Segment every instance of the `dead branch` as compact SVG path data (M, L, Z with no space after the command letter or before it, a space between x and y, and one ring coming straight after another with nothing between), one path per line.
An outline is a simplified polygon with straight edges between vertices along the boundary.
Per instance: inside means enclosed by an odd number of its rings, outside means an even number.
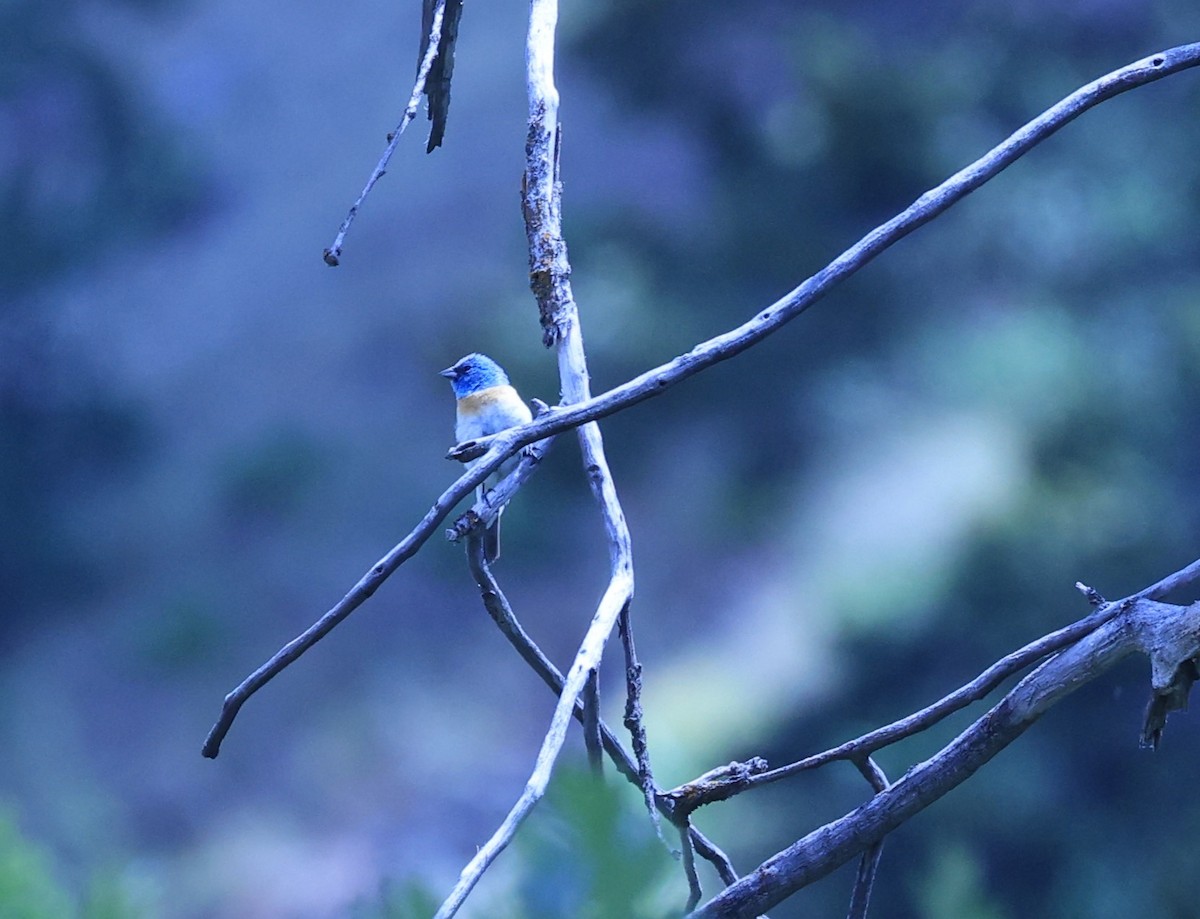
M1199 559L1164 580L1113 605L1118 612L1040 663L993 707L933 757L910 768L899 780L877 792L871 799L848 814L807 834L690 914L690 919L727 919L757 915L880 842L890 832L959 785L1030 727L1045 711L1134 652L1145 653L1151 660L1151 684L1156 697L1166 695L1180 702L1180 687L1195 670L1200 653L1200 601L1187 606L1170 605L1151 598L1200 579Z

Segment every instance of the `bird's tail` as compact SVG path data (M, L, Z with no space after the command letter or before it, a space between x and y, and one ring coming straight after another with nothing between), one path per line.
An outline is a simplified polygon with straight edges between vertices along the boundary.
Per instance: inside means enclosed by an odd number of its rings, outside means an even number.
M483 538L483 544L485 560L489 563L494 563L500 556L500 539L499 535L500 525L500 519L504 509L500 509L493 524L485 532ZM476 489L476 500L481 500L487 492L489 483L485 482Z
M486 560L490 563L494 562L499 558L500 552L500 518L499 515L492 525L485 531L484 538L484 552Z

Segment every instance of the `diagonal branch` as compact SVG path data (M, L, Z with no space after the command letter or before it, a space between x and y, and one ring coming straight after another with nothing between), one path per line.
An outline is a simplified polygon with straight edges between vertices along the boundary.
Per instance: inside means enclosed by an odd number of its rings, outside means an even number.
M881 841L888 833L963 782L1032 725L1046 710L1132 653L1143 652L1151 659L1154 690L1163 690L1200 655L1200 602L1182 608L1148 598L1164 584L1171 590L1200 579L1200 559L1174 575L1116 604L1119 612L1069 646L1045 660L987 712L932 758L909 769L905 775L850 813L815 830L771 858L690 915L690 919L709 919L756 916Z
M751 781L751 785L764 785L831 762L862 757L925 730L968 705L985 697L1005 679L1089 634L1121 612L1121 603L1109 603L1085 618L1036 640L994 663L973 680L921 710L838 746L790 764L757 775Z
M255 693L302 655L369 598L398 567L414 555L459 502L515 451L506 449L513 434L506 432L492 440L492 446L476 466L465 472L440 496L418 524L408 535L373 566L343 598L300 635L290 641L225 697L220 715L206 738L201 752L208 758L217 758L223 740L244 703Z
M839 760L855 760L928 728L969 704L985 697L1004 680L1094 631L1141 599L1161 600L1174 590L1200 581L1200 558L1191 564L1124 600L1105 604L1085 618L1040 638L994 663L973 680L923 709L906 717L830 749L795 762L754 776L747 783L751 786L768 784L783 778Z
M936 217L1012 164L1020 157L1091 108L1122 93L1200 65L1200 42L1175 47L1136 61L1083 86L1013 133L989 152L920 197L900 214L880 225L815 274L742 325L694 346L691 350L600 395L579 404L552 409L546 416L516 430L519 446L614 413L658 395L679 382L758 343L807 310L815 302L905 236Z

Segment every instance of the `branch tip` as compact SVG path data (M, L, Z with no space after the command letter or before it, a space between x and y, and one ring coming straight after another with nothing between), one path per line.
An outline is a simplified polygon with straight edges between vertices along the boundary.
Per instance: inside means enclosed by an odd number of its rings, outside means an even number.
M1098 607L1103 606L1107 602L1101 594L1089 586L1077 581L1075 587L1087 600L1090 605L1094 607Z

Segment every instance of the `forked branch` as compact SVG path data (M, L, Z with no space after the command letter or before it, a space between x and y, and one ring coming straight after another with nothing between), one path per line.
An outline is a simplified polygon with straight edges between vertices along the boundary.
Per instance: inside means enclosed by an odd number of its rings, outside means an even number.
M1200 581L1199 561L1102 611L1110 613L1077 639L1046 658L995 705L936 755L914 767L852 812L813 831L769 859L694 912L689 919L727 919L756 916L880 842L891 831L952 790L1028 729L1046 710L1132 653L1141 652L1150 657L1154 695L1170 694L1177 702L1180 679L1195 672L1200 652L1200 602L1181 607L1157 601L1171 590ZM837 749L855 748L854 758L861 757L868 745L853 741ZM822 754L803 762L826 763L835 758ZM1083 622L1095 623L1094 615ZM887 743L900 738L893 734Z

